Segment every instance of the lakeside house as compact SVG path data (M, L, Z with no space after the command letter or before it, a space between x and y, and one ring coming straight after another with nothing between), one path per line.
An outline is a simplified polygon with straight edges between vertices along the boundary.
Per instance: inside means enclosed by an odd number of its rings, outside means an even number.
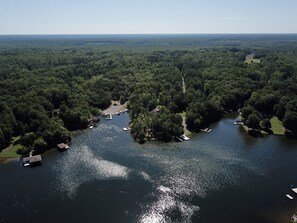
M34 166L41 165L41 161L42 161L41 155L34 155L36 156L24 157L23 160L23 165L26 166Z
M69 147L67 144L61 143L56 145L58 146L57 147L59 151L64 151L70 148Z

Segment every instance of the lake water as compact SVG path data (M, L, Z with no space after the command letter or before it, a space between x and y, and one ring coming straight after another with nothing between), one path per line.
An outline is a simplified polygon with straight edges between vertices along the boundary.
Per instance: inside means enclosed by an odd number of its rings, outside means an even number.
M293 211L297 210L297 202L289 200L284 195L288 193L293 194L289 188L297 184L297 141L285 137L269 136L262 138L253 138L245 134L241 128L233 125L234 117L230 116L211 126L214 130L210 133L200 133L192 136L190 141L179 143L147 143L143 145L136 144L128 133L122 131L121 128L127 126L129 121L128 114L123 114L110 121L102 120L97 128L89 129L75 138L69 150L63 153L53 150L44 155L42 166L33 168L23 168L20 162L14 161L0 165L0 222L28 222L32 223L63 222L138 222L142 223L173 222L203 222L207 223L222 222L281 222L284 218L289 223L289 217Z

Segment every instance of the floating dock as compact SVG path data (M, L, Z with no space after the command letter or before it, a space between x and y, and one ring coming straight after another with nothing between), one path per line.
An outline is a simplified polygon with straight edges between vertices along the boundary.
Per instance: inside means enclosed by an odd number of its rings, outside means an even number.
M112 120L112 114L106 114L105 117L106 120Z
M292 195L287 194L286 193L286 197L290 199L291 200L295 199L291 196Z
M204 132L209 133L213 130L212 129L206 128L204 129L200 129L200 131Z
M178 136L176 136L175 139L177 142L182 142L185 141Z

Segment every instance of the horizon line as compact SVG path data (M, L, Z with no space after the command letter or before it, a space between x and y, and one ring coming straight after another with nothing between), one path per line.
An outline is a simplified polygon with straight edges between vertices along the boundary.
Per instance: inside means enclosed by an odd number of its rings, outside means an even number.
M45 33L25 34L0 34L0 36L44 36L63 35L296 35L297 33L297 32L264 32L262 33L258 32L252 33L254 32L238 33L230 33L226 32L228 33L54 33L56 34L50 33Z

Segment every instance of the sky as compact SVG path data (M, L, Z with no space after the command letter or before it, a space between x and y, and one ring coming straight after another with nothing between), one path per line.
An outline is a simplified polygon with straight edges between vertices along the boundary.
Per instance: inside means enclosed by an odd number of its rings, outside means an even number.
M164 34L177 34L224 33L297 33L297 0L179 0L0 0L0 34Z

